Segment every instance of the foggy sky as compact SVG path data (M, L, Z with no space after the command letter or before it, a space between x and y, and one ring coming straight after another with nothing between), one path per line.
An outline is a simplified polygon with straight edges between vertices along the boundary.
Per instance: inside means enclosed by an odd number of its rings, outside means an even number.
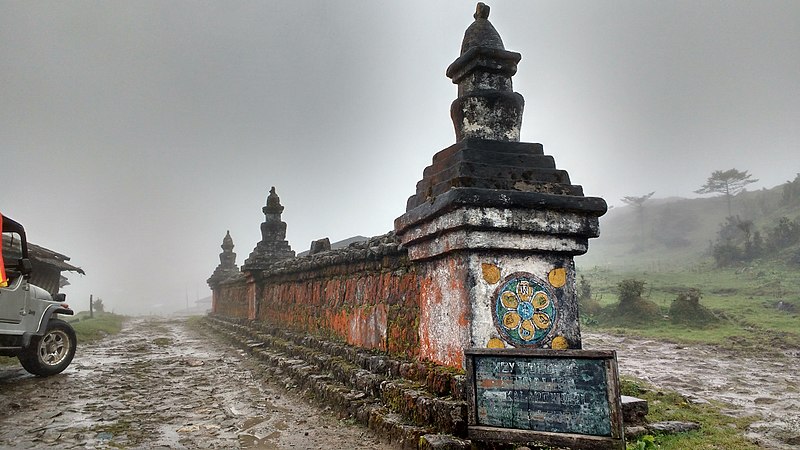
M217 265L222 237L230 229L240 266L260 238L261 209L271 186L275 186L283 204L288 240L296 252L308 249L311 239L377 235L390 231L434 153L455 142L448 110L457 90L443 72L458 55L464 30L472 21L475 1L332 2L40 1L0 2L0 162L3 189L0 210L26 225L30 241L69 255L88 275L71 274L66 294L76 309L86 309L90 292L119 313L146 313L166 304L173 310L210 294L205 281ZM491 1L491 19L508 49L523 54L513 88L527 99L521 140L540 143L587 193L618 205L620 197L656 191L655 197L692 196L713 170L739 168L760 179L751 189L769 188L793 178L800 169L800 1L593 1Z

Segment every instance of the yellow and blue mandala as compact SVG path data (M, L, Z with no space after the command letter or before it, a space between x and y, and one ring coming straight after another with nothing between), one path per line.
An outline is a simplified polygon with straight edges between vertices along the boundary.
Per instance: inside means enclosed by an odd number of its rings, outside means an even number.
M514 273L495 291L495 307L493 311L495 325L504 341L516 346L529 346L538 344L548 336L555 323L557 311L556 304L557 298L543 281L528 273Z

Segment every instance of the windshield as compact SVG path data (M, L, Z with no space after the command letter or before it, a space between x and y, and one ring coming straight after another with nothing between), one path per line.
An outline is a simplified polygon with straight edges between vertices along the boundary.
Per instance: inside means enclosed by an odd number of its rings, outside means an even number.
M15 266L22 257L22 251L21 238L19 234L15 232L2 232L2 257L6 264Z

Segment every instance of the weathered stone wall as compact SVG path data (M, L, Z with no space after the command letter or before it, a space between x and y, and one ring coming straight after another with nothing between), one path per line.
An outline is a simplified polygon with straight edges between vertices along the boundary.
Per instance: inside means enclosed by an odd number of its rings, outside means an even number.
M289 259L275 263L267 269L253 273L251 278L221 284L215 292L219 299L215 313L223 316L239 318L251 318L268 323L279 324L299 332L332 337L360 347L380 350L415 358L418 352L419 288L415 267L408 262L407 251L401 248L393 233L351 245L343 249L327 251L310 256ZM255 311L248 312L248 302L254 295Z
M226 317L239 318L247 318L248 312L248 294L247 296L248 287L245 277L240 276L222 284L213 291L213 300L212 309L213 313Z

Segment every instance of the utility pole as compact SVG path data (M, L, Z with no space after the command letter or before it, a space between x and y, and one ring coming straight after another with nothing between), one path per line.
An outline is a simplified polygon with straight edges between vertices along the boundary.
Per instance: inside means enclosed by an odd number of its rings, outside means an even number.
M90 302L89 306L90 318L93 318L93 296L94 295L90 294Z

